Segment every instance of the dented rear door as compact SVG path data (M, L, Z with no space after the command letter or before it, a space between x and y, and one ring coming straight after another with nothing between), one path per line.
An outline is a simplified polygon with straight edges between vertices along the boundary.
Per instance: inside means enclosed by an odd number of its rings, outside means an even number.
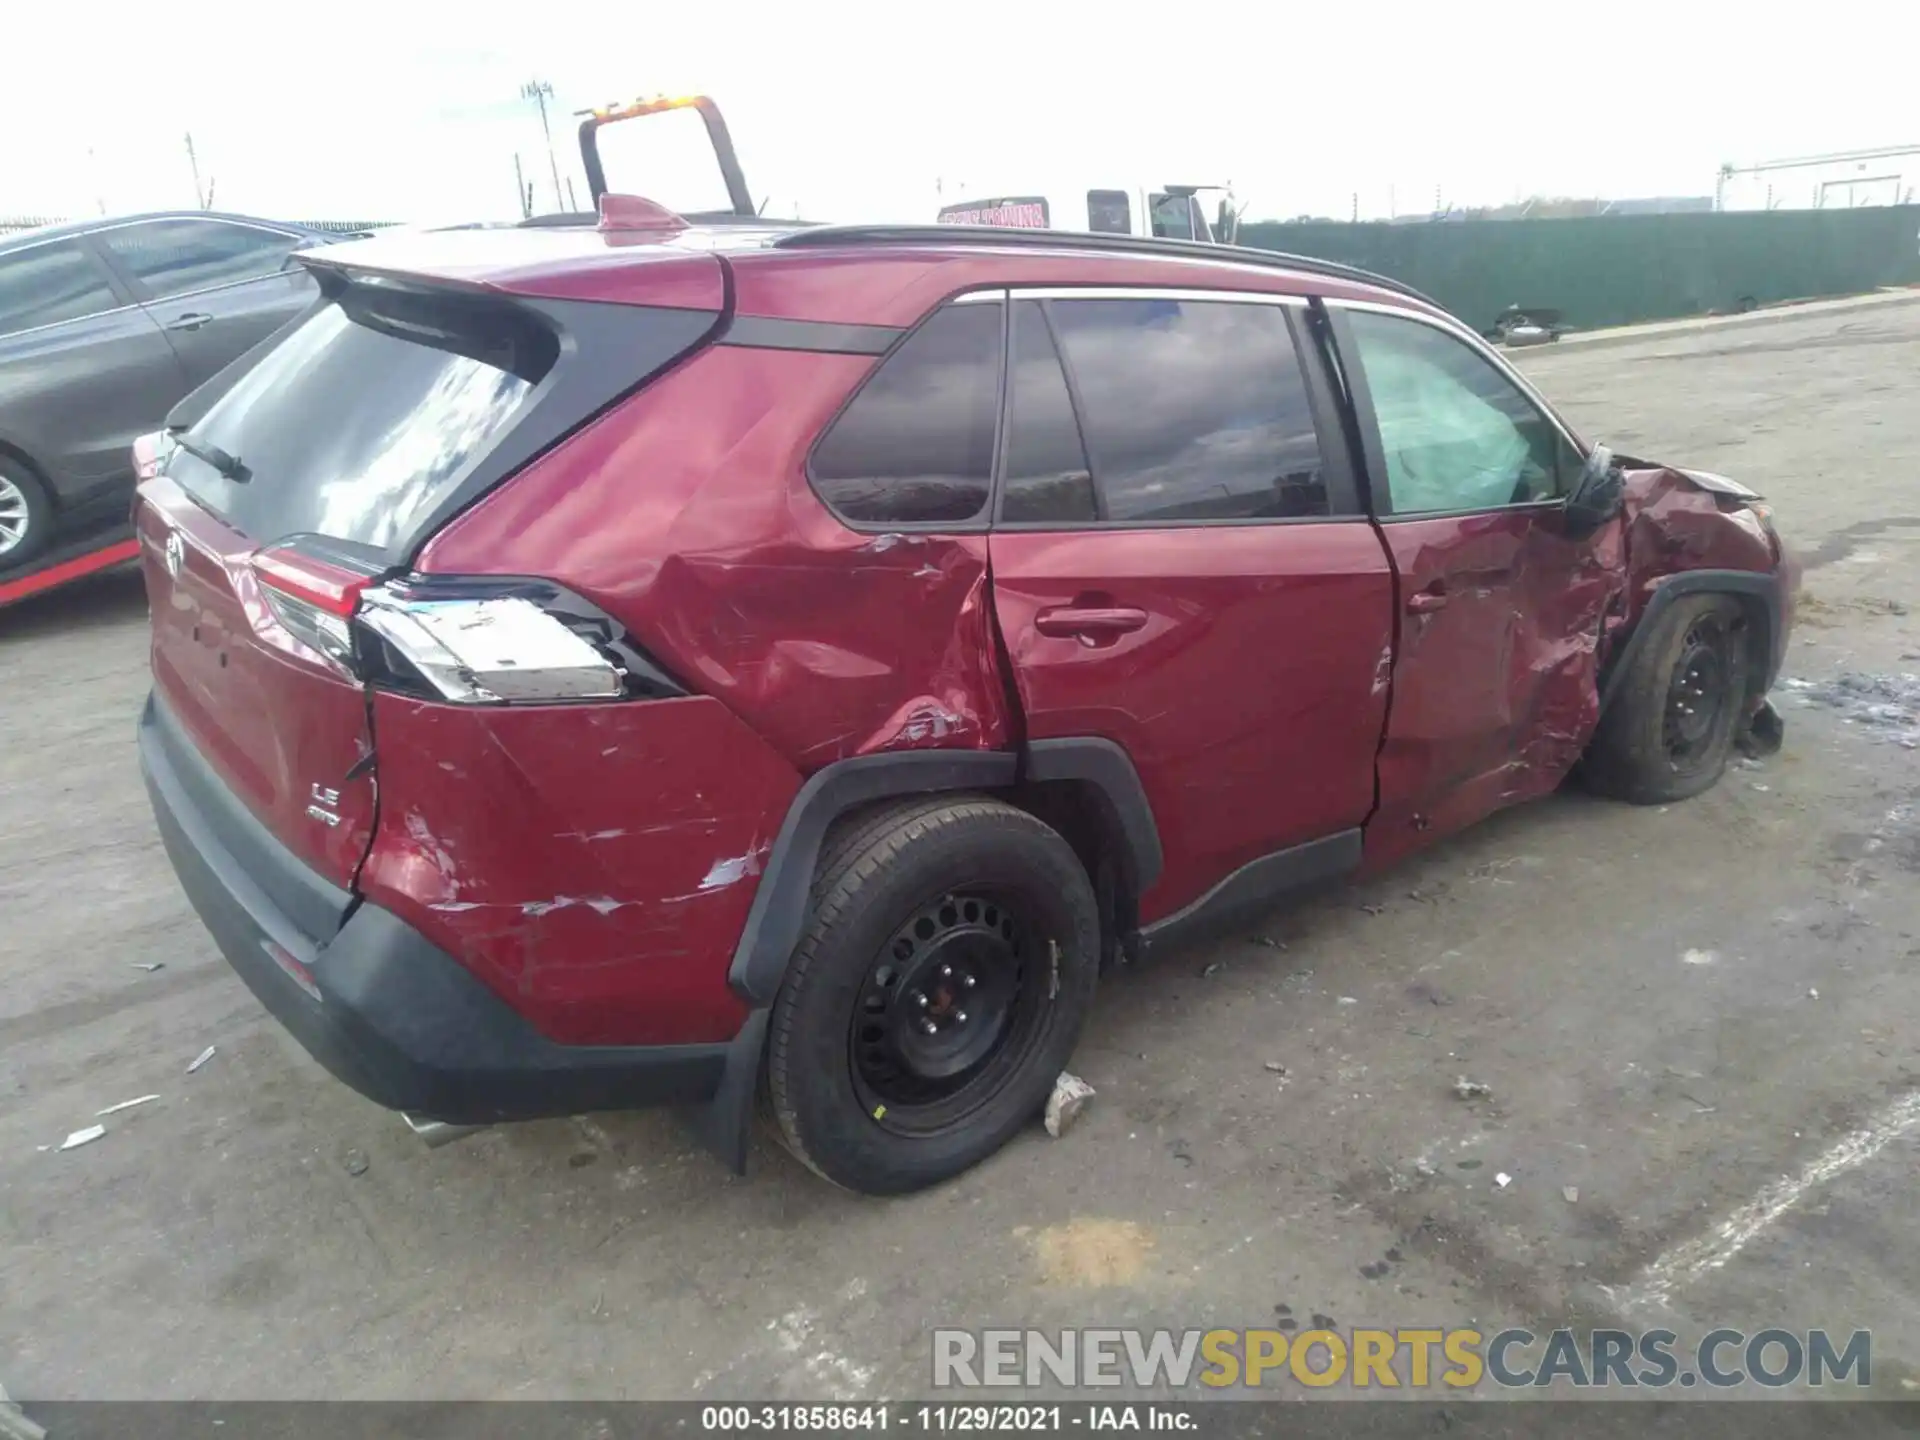
M1092 735L1117 742L1134 761L1164 844L1165 870L1140 907L1148 924L1183 909L1249 861L1361 826L1374 802L1373 763L1384 721L1392 622L1390 570L1377 533L1358 508L1339 430L1322 435L1319 363L1290 303L1156 294L1015 299L1000 504L991 545L994 602L1031 740Z

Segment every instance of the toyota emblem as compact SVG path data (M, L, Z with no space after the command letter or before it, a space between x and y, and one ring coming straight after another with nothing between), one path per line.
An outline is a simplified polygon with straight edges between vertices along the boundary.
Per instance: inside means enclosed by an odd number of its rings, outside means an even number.
M177 530L168 534L164 549L164 557L166 568L170 577L177 580L179 576L185 560L185 548L183 538Z

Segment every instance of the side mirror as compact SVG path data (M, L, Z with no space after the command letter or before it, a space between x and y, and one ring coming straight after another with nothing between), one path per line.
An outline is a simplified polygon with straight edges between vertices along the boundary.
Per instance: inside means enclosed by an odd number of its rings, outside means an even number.
M1592 534L1621 512L1623 501L1623 475L1608 446L1596 446L1588 456L1579 479L1566 501L1566 530L1569 538L1580 539Z

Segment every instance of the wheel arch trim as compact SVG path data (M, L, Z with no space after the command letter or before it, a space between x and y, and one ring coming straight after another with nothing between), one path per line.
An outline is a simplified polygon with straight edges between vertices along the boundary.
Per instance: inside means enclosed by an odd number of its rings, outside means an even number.
M1651 633L1653 623L1679 599L1702 594L1727 594L1741 599L1749 613L1763 628L1755 651L1763 661L1748 698L1766 695L1777 677L1783 655L1785 638L1781 618L1781 578L1774 573L1723 569L1696 569L1677 572L1660 580L1652 590L1642 612L1623 641L1618 644L1603 665L1599 686L1599 712L1604 715L1618 696L1633 663Z
M903 751L856 757L825 766L810 777L795 796L771 848L728 971L729 985L755 1009L771 1005L807 917L808 901L822 843L831 824L849 809L879 800L946 791L1007 788L1017 779L1019 758L1009 751Z
M852 808L881 800L950 791L1010 789L1021 781L1083 781L1104 796L1140 891L1158 879L1163 863L1162 845L1144 788L1128 753L1113 741L1097 737L1070 737L1032 741L1020 751L911 751L856 757L826 766L811 776L796 794L773 843L727 974L730 986L752 1007L765 1007L773 1001L807 917L808 901L822 843L832 823Z

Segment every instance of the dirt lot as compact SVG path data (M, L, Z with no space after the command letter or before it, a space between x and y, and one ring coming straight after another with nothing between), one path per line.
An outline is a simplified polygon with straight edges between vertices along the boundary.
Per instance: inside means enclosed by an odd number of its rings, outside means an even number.
M1786 694L1787 749L1688 805L1638 810L1566 794L1495 820L1388 878L1274 918L1263 935L1166 960L1108 985L1075 1066L1100 1092L1080 1127L1060 1143L1035 1132L965 1179L917 1199L875 1203L833 1191L763 1142L747 1179L728 1177L665 1114L609 1115L490 1131L435 1152L316 1068L265 1016L191 916L154 837L131 740L145 681L143 603L134 580L113 576L0 617L0 1382L25 1398L894 1396L926 1393L933 1325L1257 1325L1319 1313L1343 1326L1622 1320L1874 1330L1874 1391L1900 1396L1920 1374L1920 1073L1920 758L1881 713ZM1579 425L1623 450L1725 471L1764 489L1812 567L1789 677L1920 672L1919 304L1527 355L1526 365ZM108 1105L153 1092L159 1101L107 1119L108 1136L71 1154L47 1150ZM1492 1086L1488 1100L1455 1098L1462 1074Z

